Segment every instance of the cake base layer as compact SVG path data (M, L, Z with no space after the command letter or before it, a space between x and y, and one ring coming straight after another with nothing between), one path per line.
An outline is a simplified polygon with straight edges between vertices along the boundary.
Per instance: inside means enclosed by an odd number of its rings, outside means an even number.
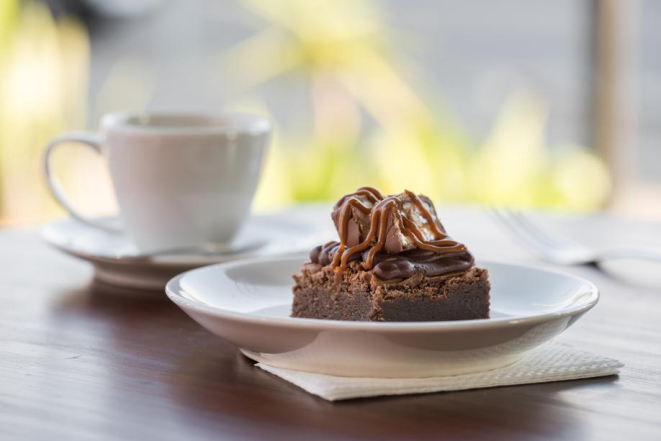
M365 321L439 321L489 318L490 288L487 270L475 267L458 274L435 277L424 277L419 274L404 280L384 281L377 278L371 271L363 269L361 263L353 262L345 271L338 273L328 266L309 263L304 266L300 275L295 275L294 299L292 311L292 317L342 320Z

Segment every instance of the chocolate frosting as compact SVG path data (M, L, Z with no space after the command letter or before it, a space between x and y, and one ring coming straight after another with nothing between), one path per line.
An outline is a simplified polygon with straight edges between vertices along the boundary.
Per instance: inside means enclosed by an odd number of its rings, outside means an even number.
M406 228L401 221L402 216L409 218L418 227L423 239L432 241L435 237L431 223L435 226L437 231L445 233L444 228L437 216L434 206L430 199L423 195L417 196L417 202L412 198L416 197L409 192L388 197L396 201L397 209L389 212L385 221L385 240L383 246L385 252L394 254L416 248L415 243L404 233ZM339 200L334 207L331 216L339 235L342 236L342 227L340 219L343 211L347 210L345 245L350 248L358 245L366 239L369 234L371 221L375 207L385 197L369 187L364 187L356 192L346 196ZM423 209L430 218L429 222L424 218Z
M341 198L334 207L332 215L340 240L317 247L309 254L312 262L324 266L329 265L339 272L344 271L350 262L360 261L365 269L372 270L377 277L387 280L407 278L417 274L428 276L437 276L464 271L472 267L474 263L474 259L465 246L450 237L439 220L431 200L423 195L418 195L406 190L402 194L386 196L373 187L361 187L356 191Z
M382 280L405 279L421 273L426 277L432 277L446 275L466 271L474 265L474 259L471 253L466 250L455 253L440 254L420 249L415 249L396 254L391 254L383 252L375 253L373 261L373 273ZM331 242L315 247L310 254L310 258L313 263L325 266L331 264L339 246L339 242ZM357 261L366 262L368 251L354 254L349 257L349 262Z

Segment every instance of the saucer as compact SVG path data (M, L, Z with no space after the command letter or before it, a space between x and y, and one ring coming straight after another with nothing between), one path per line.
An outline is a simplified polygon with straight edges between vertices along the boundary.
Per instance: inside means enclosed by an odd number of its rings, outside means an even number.
M321 233L308 223L287 220L281 215L251 217L236 238L229 246L227 254L215 254L211 257L180 254L162 255L148 259L135 260L129 257L139 254L137 247L126 234L107 231L92 227L69 218L52 221L41 228L41 236L47 243L68 254L89 262L94 265L96 281L116 286L135 289L157 290L162 291L167 281L179 273L202 266L251 257L298 253L310 250L321 241L320 236L327 233ZM111 225L119 224L116 218L99 218L97 221Z
M166 291L170 299L207 330L238 346L243 354L256 361L275 367L341 376L364 377L420 377L456 375L490 370L515 363L527 352L561 333L597 303L599 296L597 288L586 280L564 273L535 267L488 261L479 261L479 266L488 269L491 283L491 319L433 322L357 322L293 318L289 316L291 312L293 282L290 275L297 273L306 259L303 255L256 258L201 268L177 276L167 284Z

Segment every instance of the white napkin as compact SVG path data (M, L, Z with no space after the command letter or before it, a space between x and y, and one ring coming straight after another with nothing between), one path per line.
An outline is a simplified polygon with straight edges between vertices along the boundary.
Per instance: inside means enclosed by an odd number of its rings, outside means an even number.
M261 363L257 366L313 394L330 401L342 400L363 397L438 392L559 381L605 376L618 374L623 364L616 360L595 355L562 343L550 342L532 351L519 362L509 366L485 372L454 376L419 378L382 378L342 377L298 371L274 367Z

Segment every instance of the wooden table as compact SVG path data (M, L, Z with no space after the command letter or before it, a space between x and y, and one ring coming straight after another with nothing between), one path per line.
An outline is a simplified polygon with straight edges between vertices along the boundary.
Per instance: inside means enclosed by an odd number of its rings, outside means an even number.
M603 292L600 304L558 339L626 363L619 377L435 394L375 398L329 403L256 368L231 345L206 332L160 294L145 295L93 283L91 268L42 244L35 229L0 230L0 439L86 440L134 439L139 440L250 439L411 438L532 439L580 439L619 440L661 439L661 267L622 262L605 272L589 267L567 269L595 282ZM447 210L446 225L454 235L467 241L477 257L534 263L534 259L500 233L481 212ZM661 225L639 224L599 217L545 220L582 241L595 244L642 243L661 246Z

